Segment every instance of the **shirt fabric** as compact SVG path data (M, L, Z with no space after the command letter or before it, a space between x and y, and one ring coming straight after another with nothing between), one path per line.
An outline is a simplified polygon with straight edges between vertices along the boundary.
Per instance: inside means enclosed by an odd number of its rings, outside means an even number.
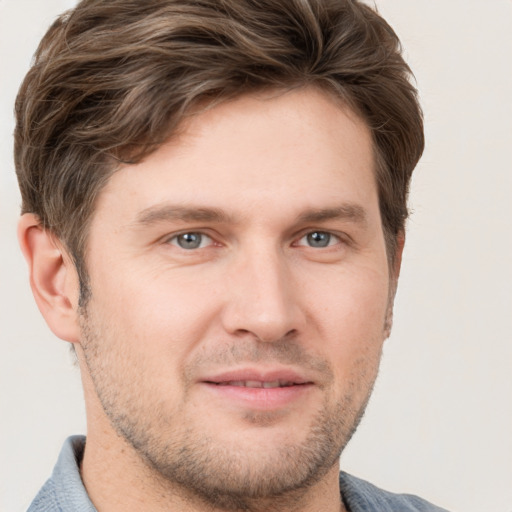
M63 447L52 475L34 499L27 512L97 512L89 498L80 476L79 467L82 458L85 445L85 436L72 436L67 439ZM391 493L380 489L369 483L341 471L340 476L340 487L343 500L349 512L448 512L415 496Z

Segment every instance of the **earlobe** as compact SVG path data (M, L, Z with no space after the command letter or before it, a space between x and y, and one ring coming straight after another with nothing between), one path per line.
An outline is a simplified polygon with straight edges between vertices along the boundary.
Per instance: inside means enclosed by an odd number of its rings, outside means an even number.
M77 309L79 290L78 279L74 264L62 245L51 232L42 227L37 216L29 213L21 216L18 226L18 237L21 249L28 264L31 288L38 307L51 330L61 339L71 342L79 342L79 333Z

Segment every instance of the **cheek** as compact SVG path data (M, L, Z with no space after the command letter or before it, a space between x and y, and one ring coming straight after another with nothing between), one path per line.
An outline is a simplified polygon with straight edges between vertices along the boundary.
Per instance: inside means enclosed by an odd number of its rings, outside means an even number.
M217 301L207 281L189 276L172 275L172 279L164 272L138 272L132 268L131 272L119 272L119 266L117 273L106 276L97 275L92 285L94 308L101 316L105 324L111 326L116 338L120 339L127 349L144 353L146 359L151 353L158 358L166 352L171 352L173 357L179 359L180 352L188 350L200 341L213 320Z
M373 380L378 366L385 335L386 314L389 302L388 291L388 278L385 273L377 272L340 274L330 279L329 285L316 290L312 300L315 304L310 323L314 325L319 332L322 349L330 358L336 375L341 380L357 380L361 378Z
M326 334L330 338L337 337L348 342L352 339L371 339L382 333L389 300L389 282L387 274L383 272L347 272L339 271L331 274L329 278L315 281L325 283L321 286L310 286L310 299L320 326L330 330Z

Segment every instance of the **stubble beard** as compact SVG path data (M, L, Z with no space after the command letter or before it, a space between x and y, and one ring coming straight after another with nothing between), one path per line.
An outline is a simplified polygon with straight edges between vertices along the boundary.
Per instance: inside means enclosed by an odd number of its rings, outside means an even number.
M366 403L355 414L355 421L350 425L345 424L343 413L349 409L345 401L337 406L338 415L324 407L317 417L304 441L298 444L283 443L270 449L247 450L245 446L226 446L194 429L182 430L172 441L153 438L132 425L116 423L115 427L137 451L147 464L186 499L198 498L203 504L227 511L251 510L300 509L295 507L313 485L321 480L333 467L338 465L340 454L355 430L363 414ZM262 425L273 422L273 417L267 418L258 413L255 418L246 419Z
M338 463L341 453L355 431L363 415L376 378L378 363L369 362L363 357L355 363L357 379L347 383L345 396L335 402L327 396L302 442L294 444L286 441L267 450L254 446L254 450L247 450L247 443L241 446L222 444L193 420L189 422L181 415L169 416L165 403L150 399L156 395L150 390L144 391L144 372L138 372L137 359L131 360L119 345L108 343L114 340L105 327L101 328L83 308L81 313L82 349L86 366L104 411L116 433L132 447L151 475L156 486L165 491L176 494L185 500L227 511L277 510L281 503L288 508L299 502L311 487L318 482ZM284 362L290 347L288 340L274 344L267 344L245 351L254 353L263 350L256 359L263 357L270 361ZM124 358L123 368L132 366L131 377L136 376L128 387L124 372L111 363ZM258 414L251 419L263 428L273 423L272 415ZM366 395L361 399L361 387L365 388ZM302 350L293 344L298 354Z

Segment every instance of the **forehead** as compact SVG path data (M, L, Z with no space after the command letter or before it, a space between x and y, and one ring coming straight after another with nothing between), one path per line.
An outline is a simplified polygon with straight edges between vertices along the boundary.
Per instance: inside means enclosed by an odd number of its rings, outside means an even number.
M174 137L138 165L123 165L111 178L99 198L98 210L108 208L111 214L138 215L154 205L171 201L186 205L226 209L240 216L256 207L262 212L283 211L290 207L312 209L338 206L345 201L371 205L376 204L376 192L371 134L367 126L356 114L329 95L314 89L303 89L290 92L268 92L246 96L197 111L185 119Z

